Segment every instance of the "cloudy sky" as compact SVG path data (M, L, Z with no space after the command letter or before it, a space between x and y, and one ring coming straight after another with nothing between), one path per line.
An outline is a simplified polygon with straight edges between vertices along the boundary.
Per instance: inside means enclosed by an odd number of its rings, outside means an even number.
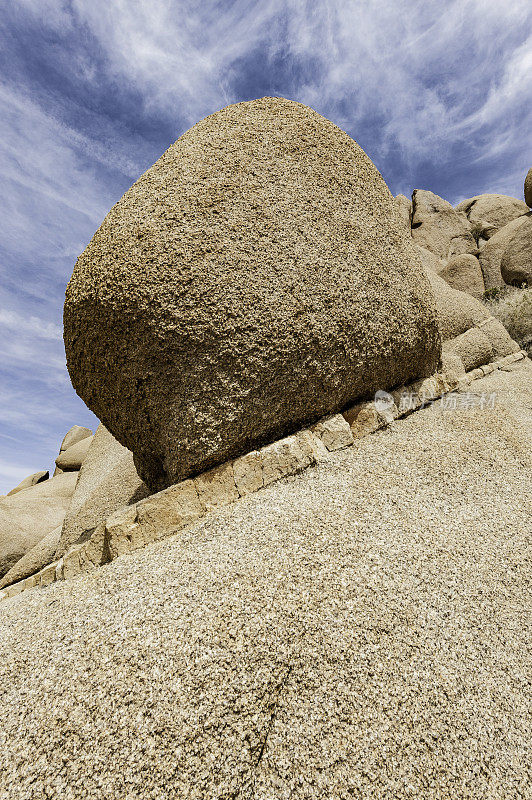
M96 427L96 420L69 386L61 335L64 290L75 262L108 210L139 175L190 125L227 104L266 95L281 95L308 104L337 123L362 145L384 176L393 193L410 194L413 188L429 188L452 202L483 192L499 192L521 197L524 174L532 162L532 2L526 0L200 0L5 0L0 18L0 168L3 203L0 248L0 495L33 471L51 467L63 435L74 423Z

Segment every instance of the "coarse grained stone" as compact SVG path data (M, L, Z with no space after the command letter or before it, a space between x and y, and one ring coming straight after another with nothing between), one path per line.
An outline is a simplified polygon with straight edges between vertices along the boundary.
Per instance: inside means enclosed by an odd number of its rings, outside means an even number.
M74 388L118 440L133 452L138 473L153 491L223 463L346 407L364 394L432 373L441 352L431 293L392 196L371 160L346 133L308 107L282 98L265 98L224 108L191 128L139 179L110 212L77 263L66 294L64 320L67 361Z

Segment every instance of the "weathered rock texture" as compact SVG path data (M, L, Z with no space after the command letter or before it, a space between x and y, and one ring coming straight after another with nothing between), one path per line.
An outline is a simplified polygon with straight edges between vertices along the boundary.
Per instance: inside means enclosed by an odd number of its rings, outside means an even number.
M92 431L85 427L74 425L66 434L60 446L60 453L61 453L86 438L92 436Z
M104 426L100 425L97 430L82 466L70 506L65 518L57 551L57 557L62 556L69 547L74 544L85 534L93 530L112 513L123 506L133 503L148 495L149 491L138 475L134 466L132 453L117 442Z
M279 98L265 98L228 107L201 121L179 139L112 209L77 263L67 290L64 319L67 361L74 388L119 441L133 451L138 472L152 489L160 488L275 439L344 406L362 395L431 373L438 365L440 346L431 294L410 239L405 235L393 197L373 164L353 140L329 121L303 105Z
M494 235L489 240L479 253L479 261L483 274L486 289L499 288L504 285L504 280L501 273L501 260L504 253L513 238L521 227L532 224L532 212L528 213L515 219L503 227Z
M82 439L66 449L61 451L55 462L57 467L62 471L74 471L80 469L86 456L92 441L93 436L89 436Z
M397 208L404 225L405 230L411 235L412 207L412 202L405 195L399 194L395 198Z
M11 567L50 532L62 524L66 512L77 480L77 472L62 474L24 490L0 501L0 577L7 573Z
M527 222L520 226L508 242L503 252L501 260L501 274L504 281L510 285L522 286L523 285L532 286L532 219L527 215Z
M413 192L412 201L412 236L415 243L431 251L440 258L445 259L460 253L477 253L477 244L471 232L471 227L465 215L456 211L452 205L431 191L417 189Z
M59 543L61 530L61 526L58 526L39 541L35 546L19 559L0 581L0 589L23 579L38 572L41 569L54 560L55 552Z
M426 273L431 285L436 302L438 322L444 344L444 352L454 354L460 357L465 369L469 370L492 360L501 358L519 350L519 346L511 337L502 324L490 314L482 303L468 294L452 288L442 277L429 268L426 268Z
M456 289L479 299L482 298L485 290L483 276L478 259L474 256L470 254L460 254L452 257L439 274L449 285Z
M532 167L528 172L525 179L524 186L524 192L525 202L528 207L532 207Z
M524 800L530 795L530 631L529 504L530 466L529 425L515 417L518 373L496 373L472 386L472 394L498 395L495 409L459 403L453 411L441 401L340 453L317 468L269 487L198 521L172 539L122 557L94 575L25 593L1 603L0 684L3 691L0 758L0 796L5 800L56 798L89 800L401 800ZM532 407L530 367L521 380L526 405ZM510 377L506 403L499 384Z
M527 207L523 201L506 195L496 194L482 194L463 201L456 206L456 211L461 211L465 213L470 221L480 221L488 223L497 228L502 228L510 222L528 211Z

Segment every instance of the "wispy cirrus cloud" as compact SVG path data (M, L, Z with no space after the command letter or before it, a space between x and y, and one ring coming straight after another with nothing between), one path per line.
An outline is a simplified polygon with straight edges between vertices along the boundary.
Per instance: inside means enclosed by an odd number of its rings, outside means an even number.
M0 86L0 176L3 204L0 249L0 398L1 406L0 455L6 464L26 464L33 471L55 454L56 446L71 423L95 425L93 417L69 388L60 336L63 292L75 261L108 209L169 144L198 119L227 104L268 94L281 95L309 104L341 126L361 144L380 169L395 194L426 186L453 201L489 190L521 196L523 176L531 161L528 133L532 127L532 7L529 0L376 0L225 0L150 0L20 0L7 6L0 20L2 82ZM6 470L4 490L13 485Z

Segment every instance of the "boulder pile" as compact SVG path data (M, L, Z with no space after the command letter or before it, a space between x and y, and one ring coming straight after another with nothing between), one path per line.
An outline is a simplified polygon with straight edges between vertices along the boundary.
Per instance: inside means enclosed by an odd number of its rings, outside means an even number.
M402 194L396 196L396 204L406 229L425 254L423 261L439 274L454 288L481 299L486 292L499 289L506 284L513 286L532 286L532 174L532 168L526 176L524 188L525 201L502 194L482 194L463 201L455 207L431 191L414 189L411 201Z
M52 561L59 542L59 534L76 486L79 471L93 438L91 429L75 425L66 434L61 444L54 474L50 479L48 471L43 470L30 475L0 500L0 588L31 574Z

